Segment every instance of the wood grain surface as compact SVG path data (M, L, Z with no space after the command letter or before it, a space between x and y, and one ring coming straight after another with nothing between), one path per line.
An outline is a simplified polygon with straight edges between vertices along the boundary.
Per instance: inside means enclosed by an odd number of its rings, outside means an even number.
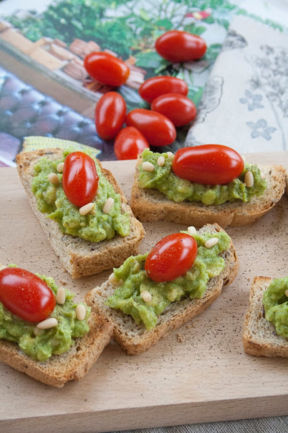
M232 237L239 256L240 264L239 273L233 285L225 288L223 293L209 309L179 330L175 331L145 353L136 357L129 357L114 343L110 344L98 361L81 381L67 384L63 389L54 389L39 383L3 364L0 365L1 400L0 411L0 431L4 433L28 433L40 432L83 433L214 421L288 414L288 380L287 376L288 360L257 358L244 354L241 339L242 324L248 303L249 286L255 274L274 277L287 276L288 226L288 201L284 196L280 203L267 215L254 225L227 230ZM0 263L14 263L35 272L51 275L61 284L65 284L81 298L85 295L86 291L103 282L110 272L75 281L62 269L30 208L15 169L2 167L0 174ZM184 226L162 223L144 224L147 234L140 247L140 251L145 251L164 235L184 228ZM133 174L134 162L104 162L107 168L112 170L125 192L129 195ZM284 153L249 155L247 159L263 163L280 163L288 168L288 154Z

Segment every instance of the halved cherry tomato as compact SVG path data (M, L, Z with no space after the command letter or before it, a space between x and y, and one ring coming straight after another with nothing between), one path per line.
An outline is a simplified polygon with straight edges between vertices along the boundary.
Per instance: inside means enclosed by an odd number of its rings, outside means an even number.
M172 169L175 174L180 177L196 183L215 185L218 184L227 184L240 175L244 168L244 162L241 156L233 149L226 146L213 144L182 148L176 152L173 160Z
M148 79L140 86L139 91L140 96L149 103L150 103L157 97L167 93L174 93L181 94L185 96L188 94L188 86L184 80L175 77L169 76L158 76L154 77Z
M165 146L171 144L175 140L176 136L176 131L174 126L172 122L165 116L159 113L145 109L134 109L128 113L126 120L127 126L133 126L139 130L144 136L147 140L150 145L157 146Z
M151 107L151 109L164 115L169 118L176 127L186 125L195 118L197 111L194 103L188 98L186 96L174 93L168 93L163 95L162 95L153 100Z
M206 43L200 36L196 35L184 31L172 30L163 34L156 40L155 45L156 50L160 56L167 60L171 62L185 62L200 59L205 53L207 48Z
M114 146L114 150L116 157L120 160L137 159L138 155L139 155L147 148L149 148L149 144L143 135L136 128L132 127L126 127L121 130L117 136L115 140Z
M116 136L120 130L124 122L126 114L126 104L124 99L119 93L115 92L108 92L100 98L96 106L95 113L95 123L97 131L100 137L106 140L110 140Z
M197 255L197 243L193 237L187 234L181 233L175 233L177 234L172 234L165 237L156 244L148 255L145 264L145 269L149 277L154 281L159 282L170 281L186 273L190 269L194 262Z
M65 193L70 202L76 206L81 207L93 200L97 191L99 178L96 169L95 163L91 157L82 152L73 152L66 157L64 161L62 185Z
M10 312L27 321L32 322L39 322L46 319L51 314L55 307L56 303L55 296L47 284L36 275L26 270L19 268L5 268L0 271L0 300L3 304Z
M118 87L126 82L130 74L130 70L126 63L125 63L120 59L106 52L92 52L85 57L84 62L84 66L89 75L96 80L104 84Z

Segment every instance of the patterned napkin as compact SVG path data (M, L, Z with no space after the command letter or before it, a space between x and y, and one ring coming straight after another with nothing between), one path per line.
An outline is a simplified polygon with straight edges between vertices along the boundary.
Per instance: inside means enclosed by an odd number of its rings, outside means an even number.
M205 89L203 98L200 104L197 120L189 131L185 142L186 146L209 143L217 143L227 145L241 152L259 152L288 150L288 36L280 32L249 18L240 16L235 18L232 22L221 52L216 61Z

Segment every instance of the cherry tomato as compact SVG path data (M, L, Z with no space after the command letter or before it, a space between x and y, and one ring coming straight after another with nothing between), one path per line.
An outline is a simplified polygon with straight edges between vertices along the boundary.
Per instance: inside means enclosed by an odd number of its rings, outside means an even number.
M174 93L181 94L185 96L188 94L188 86L184 80L175 77L169 76L159 76L153 77L148 79L140 86L139 91L140 96L149 103L150 103L156 98L161 95L168 93Z
M93 200L97 191L99 178L96 169L95 163L91 157L84 153L78 151L69 154L65 159L64 163L62 184L65 193L69 201L76 206L81 207Z
M118 87L126 82L130 74L130 70L126 63L125 63L120 59L108 53L104 52L92 52L85 57L84 62L84 66L89 75L96 80L104 84Z
M164 115L169 118L176 127L186 125L195 118L197 111L195 106L193 102L188 98L186 96L174 93L169 93L160 96L153 100L151 107L151 109Z
M10 312L27 321L32 322L39 322L46 319L51 314L55 307L56 302L54 294L47 284L36 275L26 270L19 268L6 268L0 271L0 300L3 304Z
M172 169L175 174L180 177L196 183L215 185L218 184L227 184L240 175L244 168L244 162L241 156L233 149L226 146L213 144L182 148L178 150L175 154L172 166Z
M197 243L193 237L187 234L181 233L175 233L177 234L172 234L165 237L156 244L148 255L145 264L145 269L148 275L152 280L157 282L170 281L186 273L190 269L194 262L197 255Z
M155 45L156 50L160 56L167 60L171 62L185 62L199 59L205 54L207 46L204 40L199 36L184 31L172 30L163 34L156 40Z
M143 135L136 128L132 127L127 127L122 129L115 139L114 150L116 157L120 160L137 159L138 155L142 153L144 149L149 148L149 144Z
M176 136L176 131L174 126L172 122L165 116L159 113L145 109L134 109L128 113L126 120L127 126L133 126L139 130L144 136L146 138L150 145L157 146L165 146L171 144L175 140Z
M126 112L126 104L123 98L119 93L115 92L108 92L100 98L96 106L95 113L95 123L97 131L100 137L106 140L110 140L116 136L120 130L125 120Z

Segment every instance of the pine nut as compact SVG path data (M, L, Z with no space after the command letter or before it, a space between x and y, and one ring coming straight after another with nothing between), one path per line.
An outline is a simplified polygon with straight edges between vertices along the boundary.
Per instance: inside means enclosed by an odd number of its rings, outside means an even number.
M142 168L144 171L153 172L155 169L154 165L151 163L147 161L146 161L142 163Z
M85 205L80 208L79 207L79 211L80 215L84 216L91 212L94 208L95 207L95 203L93 202L91 202Z
M56 318L49 318L47 319L42 321L37 324L37 328L42 329L49 329L57 326L58 324L58 322Z
M219 239L217 238L211 238L207 240L204 245L205 245L206 248L211 248L216 245L219 241Z
M57 292L56 298L56 302L61 305L63 305L65 303L66 295L65 289L62 287L60 287Z
M58 164L57 167L57 171L60 173L64 172L63 171L64 166L64 162L62 162Z
M141 295L140 295L144 302L147 303L151 302L152 298L152 295L149 293L151 292L149 292L145 290L145 291L142 292Z
M158 160L157 161L158 166L163 167L165 164L165 157L163 156L159 156Z
M288 289L286 291L285 289L285 293L284 291L286 297L288 297Z
M59 183L59 179L56 173L51 172L48 176L48 178L49 182L53 184L54 185L58 185Z
M167 152L167 155L169 159L173 159L174 158L174 154L171 152Z
M76 318L81 321L85 319L86 313L86 309L84 305L82 304L78 304L76 308Z
M42 331L42 330L36 327L33 329L33 332L36 337L37 336L41 335Z
M244 180L247 187L253 187L254 183L254 177L252 172L251 171L247 171L245 174L245 176Z
M121 211L125 213L127 210L127 205L123 203L122 203L121 207Z
M195 235L197 232L196 228L193 226L189 226L187 230L190 235Z
M106 201L103 208L103 212L107 214L109 214L109 213L111 210L114 204L114 199L110 197L106 200Z

